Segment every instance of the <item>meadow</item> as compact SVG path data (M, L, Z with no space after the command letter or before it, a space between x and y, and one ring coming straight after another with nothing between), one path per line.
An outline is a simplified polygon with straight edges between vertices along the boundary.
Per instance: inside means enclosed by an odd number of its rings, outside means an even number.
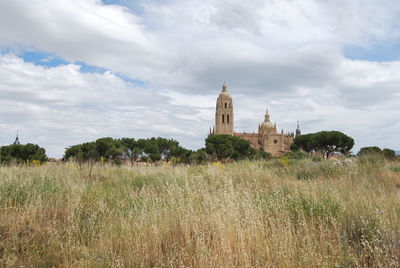
M326 160L319 161L286 159L191 166L173 166L169 165L147 166L79 165L71 162L59 164L49 163L42 166L0 166L0 267L400 267L400 163L386 161L378 157L361 157L345 162Z

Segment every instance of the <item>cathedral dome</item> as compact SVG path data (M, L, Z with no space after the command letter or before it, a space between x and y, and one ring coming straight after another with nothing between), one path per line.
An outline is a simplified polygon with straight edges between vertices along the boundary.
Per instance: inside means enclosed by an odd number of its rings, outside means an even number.
M270 122L263 122L261 126L263 130L264 129L267 129L274 128L274 124L273 124Z
M268 112L268 110L267 110L265 115L265 119L263 123L261 125L261 130L268 130L275 129L275 125L270 121L270 116Z

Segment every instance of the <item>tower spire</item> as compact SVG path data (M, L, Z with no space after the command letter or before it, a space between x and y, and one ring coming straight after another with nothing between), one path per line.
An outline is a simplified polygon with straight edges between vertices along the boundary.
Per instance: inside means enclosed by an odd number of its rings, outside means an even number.
M13 144L20 144L19 137L19 130L17 130L17 133L16 138Z
M268 111L268 107L266 110L265 118L264 122L270 122L270 116Z
M299 122L297 119L297 123L296 136L295 134L296 137L301 135L301 131L299 126Z

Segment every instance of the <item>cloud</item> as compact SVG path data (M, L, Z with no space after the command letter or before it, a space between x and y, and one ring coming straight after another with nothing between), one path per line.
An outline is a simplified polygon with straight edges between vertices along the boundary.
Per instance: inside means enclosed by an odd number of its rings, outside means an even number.
M46 147L50 156L62 156L65 147L75 144L96 139L103 136L122 137L149 137L158 135L166 137L179 139L185 146L193 148L201 146L203 141L193 137L205 137L209 126L204 117L188 118L184 116L192 114L200 114L204 111L204 107L196 107L186 106L174 103L172 98L155 90L140 88L126 82L108 71L102 74L81 73L78 66L72 64L49 68L28 63L13 55L7 54L0 56L0 76L2 80L0 87L0 113L2 117L0 124L2 131L1 143L11 143L14 134L19 128L21 140L27 142L34 142Z
M296 119L301 120L305 132L326 129L339 129L355 136L358 146L376 144L400 148L395 134L400 128L395 118L399 116L399 61L384 62L348 59L342 55L347 46L369 48L385 42L397 43L400 38L400 6L396 0L347 1L285 0L257 0L245 3L237 0L196 0L138 1L134 9L122 6L123 0L110 5L94 0L23 1L16 0L0 3L0 45L12 52L1 56L0 76L1 116L0 124L13 133L15 128L33 131L29 138L49 147L57 155L61 154L64 146L104 136L166 136L178 138L187 146L194 148L201 146L209 126L213 124L214 103L223 81L227 80L235 103L235 122L238 130L255 131L263 116L266 106L270 107L272 119L287 131L294 131ZM49 68L28 63L15 56L19 51L43 51L69 62L82 62L108 71L95 73L85 72L79 64L65 64ZM130 80L141 80L142 84L131 84Z

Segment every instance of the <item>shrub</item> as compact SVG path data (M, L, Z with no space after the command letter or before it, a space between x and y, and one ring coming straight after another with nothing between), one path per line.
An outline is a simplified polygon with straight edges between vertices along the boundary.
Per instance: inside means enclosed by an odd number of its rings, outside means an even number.
M302 151L292 151L285 155L290 159L301 160L305 159L309 159L310 157L311 156L307 153Z

